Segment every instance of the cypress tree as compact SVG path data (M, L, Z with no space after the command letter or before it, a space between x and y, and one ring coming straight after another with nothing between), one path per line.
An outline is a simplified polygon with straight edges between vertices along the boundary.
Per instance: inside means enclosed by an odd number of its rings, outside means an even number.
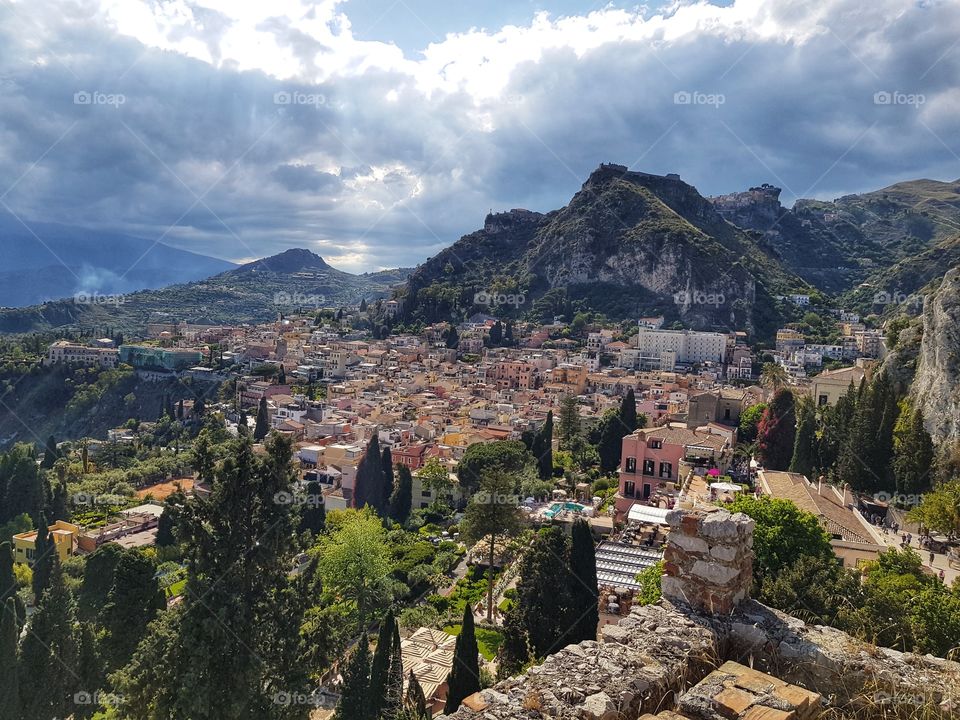
M17 593L18 589L13 569L13 554L10 542L2 542L0 546L0 606L4 605L8 599L14 601L14 607L19 626L23 624L26 615L24 603Z
M874 473L882 484L882 489L892 489L895 484L895 480L891 465L893 456L894 430L899 413L896 390L885 368L877 377L874 382L874 418L877 423L872 461Z
M73 694L79 690L76 671L78 656L75 608L71 594L64 584L63 572L57 554L51 554L52 560L48 586L40 598L36 612L31 617L21 650L19 683L24 717L32 718L69 717L75 709Z
M351 655L343 674L343 683L341 689L341 695L336 707L334 715L335 720L368 720L367 707L368 709L370 674L370 657L365 635L362 635Z
M155 573L155 567L150 560L137 551L126 551L121 557L115 569L113 585L100 614L100 626L105 630L101 651L106 667L111 670L119 668L127 663L145 633L147 626L164 603Z
M395 481L391 449L388 447L384 447L382 453L381 461L382 475L382 482L380 491L378 497L377 511L380 516L384 517L388 514L390 505L390 499L394 490Z
M570 443L575 437L579 436L581 430L579 414L577 403L575 397L569 395L564 397L561 403L559 422L559 433L560 439L565 445Z
M548 411L546 420L538 435L535 454L540 479L545 480L551 478L553 473L552 439L553 431L553 416L552 411Z
M379 717L385 720L396 720L402 711L404 698L403 689L404 678L400 634L395 622L394 624L389 657L389 664L385 688L383 706Z
M321 484L317 481L310 481L307 485L306 491L307 501L301 514L300 527L301 532L308 530L316 537L324 531L326 515Z
M18 670L18 646L19 624L15 602L12 597L8 597L0 608L2 615L0 619L0 662L3 666L0 676L0 720L21 720Z
M808 401L801 401L798 410L798 423L795 438L793 453L789 468L790 472L802 474L809 479L813 477L816 460L816 420L815 413L812 403Z
M447 679L448 690L444 709L444 713L448 715L454 712L458 709L465 698L480 690L480 677L479 673L478 648L475 635L475 628L471 603L466 603L464 610L464 615L460 633L457 638L455 647L453 665Z
M396 522L400 524L406 524L410 514L412 505L412 477L409 468L399 463L396 468L396 480L394 490L391 496L389 516Z
M248 428L248 418L245 410L241 408L239 411L237 424L239 428Z
M604 415L600 422L599 435L599 441L597 445L601 471L607 473L615 471L619 465L622 452L622 441L626 434L626 429L620 419L618 410L609 409Z
M880 485L879 478L875 475L874 464L876 445L876 422L874 400L874 394L864 379L857 392L857 402L850 425L847 431L847 439L838 461L837 475L840 482L847 483L856 491L875 489Z
M34 605L39 604L43 592L49 585L51 570L57 551L49 531L44 513L40 512L40 524L37 530L34 559L32 566L32 589L34 596Z
M266 437L270 429L267 404L266 398L262 397L259 402L253 437L257 441L261 441Z
M621 421L627 430L626 434L632 433L638 426L638 420L636 408L636 402L634 390L631 387L627 392L621 403L619 414Z
M80 689L91 696L95 694L106 686L106 678L101 657L98 652L95 627L90 623L81 621L78 637L78 656L77 671ZM74 712L74 720L85 720L94 716L99 710L98 705L92 703L84 705L78 704Z
M572 575L571 590L573 601L573 615L575 622L570 641L596 640L599 621L598 600L599 596L596 564L595 545L589 524L584 519L579 519L573 524L570 557L570 570Z
M408 674L407 687L407 691L405 699L405 705L408 712L417 720L429 720L429 715L427 710L425 694L420 684L411 669Z
M377 508L383 482L382 459L378 436L375 431L357 468L354 491L354 506L359 509L367 505Z
M53 435L50 435L47 440L41 467L45 469L52 469L59 456L55 439Z
M921 492L927 489L931 483L930 469L934 460L934 449L931 438L924 427L922 413L918 407L912 410L905 404L896 427L893 468L896 479L897 492L911 494Z
M559 528L552 527L540 532L521 561L516 603L522 624L528 635L530 646L537 657L544 657L569 642L574 629L576 617L570 583L562 581L569 576L569 542L566 536Z
M174 533L174 524L169 507L165 506L158 519L157 532L155 543L156 547L168 547L173 545L177 542Z
M378 638L370 669L367 708L367 717L373 720L380 717L381 711L385 707L387 687L392 647L393 636L396 631L396 623L392 610L388 610L381 621Z

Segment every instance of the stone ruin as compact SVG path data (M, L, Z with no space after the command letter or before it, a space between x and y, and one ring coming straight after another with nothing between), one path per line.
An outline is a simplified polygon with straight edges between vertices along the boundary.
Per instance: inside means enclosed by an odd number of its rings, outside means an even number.
M628 616L600 630L600 639L567 646L522 675L470 696L452 717L458 720L504 720L508 718L610 720L811 720L815 718L960 718L960 663L871 646L833 628L809 624L751 600L753 520L744 515L714 509L670 512L661 602L632 608Z

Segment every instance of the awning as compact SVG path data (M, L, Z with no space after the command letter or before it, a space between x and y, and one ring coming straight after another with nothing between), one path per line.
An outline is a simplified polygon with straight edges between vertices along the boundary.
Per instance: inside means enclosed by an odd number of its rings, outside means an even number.
M742 491L742 487L736 484L723 482L715 482L710 484L709 488L721 492L731 492L736 493Z
M667 509L643 505L635 503L628 511L627 519L630 521L653 524L667 525L666 515L671 511Z

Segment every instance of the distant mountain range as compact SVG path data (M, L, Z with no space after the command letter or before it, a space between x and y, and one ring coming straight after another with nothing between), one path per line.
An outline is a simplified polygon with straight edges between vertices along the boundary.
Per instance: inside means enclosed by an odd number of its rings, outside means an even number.
M0 213L0 307L22 307L81 294L117 294L199 280L235 267L233 263L181 250L150 240L118 233L50 223L22 222L12 215Z
M0 310L0 332L15 333L43 331L61 327L107 327L122 330L140 330L147 322L167 320L209 324L229 324L263 322L275 318L278 314L319 307L335 307L388 296L395 284L403 282L410 270L399 269L361 275L355 275L335 269L317 255L306 249L291 249L277 255L242 265L203 280L113 296L101 293L60 300L24 308Z

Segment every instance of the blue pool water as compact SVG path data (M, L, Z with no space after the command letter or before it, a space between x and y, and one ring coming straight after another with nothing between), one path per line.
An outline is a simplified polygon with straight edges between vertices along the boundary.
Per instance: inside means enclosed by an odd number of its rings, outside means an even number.
M574 502L566 501L568 502L558 502L552 503L548 509L544 511L544 517L552 518L557 513L563 510L568 510L578 512L582 512L585 507L584 505Z

